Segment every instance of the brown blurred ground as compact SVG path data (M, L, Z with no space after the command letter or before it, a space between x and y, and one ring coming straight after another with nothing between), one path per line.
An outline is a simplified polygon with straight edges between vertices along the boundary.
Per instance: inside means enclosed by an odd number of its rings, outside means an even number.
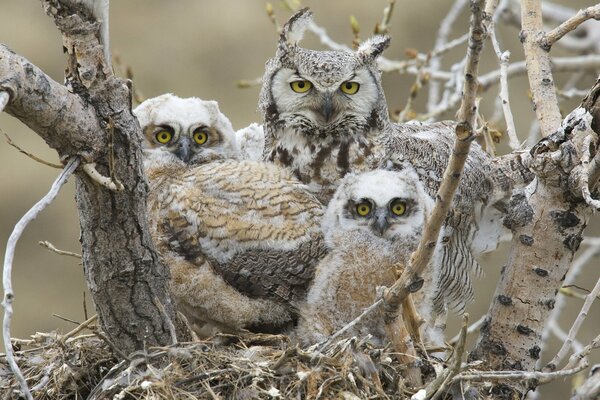
M180 96L196 96L219 101L220 107L237 129L260 119L256 111L258 88L238 89L234 83L241 79L254 79L262 74L265 61L274 54L277 34L265 14L264 1L204 0L159 1L155 0L112 1L110 17L112 53L133 69L135 86L148 98L170 91ZM53 316L53 312L78 321L83 320L83 296L85 285L81 267L76 259L58 256L36 245L39 240L48 240L61 249L79 252L77 212L73 200L73 184L69 183L54 204L27 228L18 246L14 265L15 315L13 322L13 336L24 337L36 331L67 330L74 326ZM0 41L41 68L57 81L62 81L64 62L59 34L37 0L0 0ZM49 188L58 171L29 160L9 146L0 138L0 166L4 172L0 177L0 243L3 250L13 225ZM412 47L424 52L432 48L439 24L452 2L417 2L398 0L391 24L392 46L384 53L388 58L405 59L404 50ZM351 14L356 16L362 28L361 38L365 39L381 16L386 1L343 0L313 1L304 2L313 9L317 22L325 27L335 40L350 44L352 37L348 21ZM501 267L509 248L505 245L485 261L485 277L478 286L478 299L469 309L473 321L487 309ZM11 136L20 146L47 160L56 161L56 153L48 148L43 141L22 124L5 114L0 114L0 129ZM526 137L533 114L527 95L527 80L521 77L511 81L511 99L520 137ZM384 83L390 110L404 107L413 76L385 75ZM512 51L512 60L523 59L516 28L502 28L499 33L502 46ZM595 306L586 321L581 338L586 342L599 333L600 307ZM564 380L546 388L543 399L559 399L568 397L569 382ZM579 283L589 289L598 277L597 258L589 266ZM562 323L566 330L582 305L580 300L569 300L570 307ZM495 88L484 95L483 111L489 118L497 92ZM487 72L497 64L487 42L482 71ZM463 15L450 37L457 37L466 31L467 17ZM465 47L449 54L447 60L450 64L464 55ZM289 14L274 2L278 19L282 24ZM584 7L592 2L563 0L563 4L573 7ZM316 39L307 33L306 47L321 48ZM600 234L597 217L586 234ZM574 101L563 104L563 111L568 113L578 103ZM555 76L559 85L567 78L564 74ZM424 92L416 104L422 112ZM88 296L88 313L95 313ZM553 55L567 54L559 49L553 49ZM451 335L456 331L456 323L451 322ZM590 75L588 88L595 78Z

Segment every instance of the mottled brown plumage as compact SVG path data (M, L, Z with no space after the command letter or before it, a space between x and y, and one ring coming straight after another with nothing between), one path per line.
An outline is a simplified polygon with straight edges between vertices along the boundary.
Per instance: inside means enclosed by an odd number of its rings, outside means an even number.
M188 168L167 164L151 166L146 170L151 185L148 204L150 227L159 250L170 268L172 276L172 289L180 308L191 322L199 326L209 323L221 329L231 331L243 328L265 331L277 331L292 325L297 317L294 302L304 298L318 261L326 252L318 229L323 206L288 171L271 164L249 161L225 160Z
M395 124L390 119L381 80L381 73L377 67L377 59L389 43L389 37L377 36L365 42L355 51L319 51L303 48L298 44L306 27L310 23L311 13L307 8L297 12L282 29L276 55L267 62L259 105L263 114L265 134L265 159L290 169L326 205L341 180L347 173L357 173L378 169L400 170L414 167L429 196L435 197L453 147L455 122L446 122L427 124ZM471 274L479 269L474 255L493 250L497 245L501 228L498 204L510 195L511 185L497 163L477 145L473 143L453 204L453 208L444 225L442 235L444 246L436 298L436 309L442 313L446 307L461 309L472 296Z

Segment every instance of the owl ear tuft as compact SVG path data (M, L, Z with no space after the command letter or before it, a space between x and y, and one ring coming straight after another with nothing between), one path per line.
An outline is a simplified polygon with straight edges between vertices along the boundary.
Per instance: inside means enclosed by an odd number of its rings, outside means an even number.
M293 15L290 18L283 27L280 35L279 46L279 50L284 52L290 49L290 47L297 45L300 40L301 40L308 25L312 20L313 12L308 8L302 8Z
M371 38L366 41L360 45L357 51L357 57L365 63L370 63L377 59L382 53L390 44L390 36L385 36L379 35Z

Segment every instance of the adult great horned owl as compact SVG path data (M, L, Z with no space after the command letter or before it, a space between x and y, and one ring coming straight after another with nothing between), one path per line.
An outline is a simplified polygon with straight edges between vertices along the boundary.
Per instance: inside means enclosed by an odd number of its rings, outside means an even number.
M409 165L414 167L428 194L434 198L440 185L441 179L453 147L455 122L444 122L426 125L414 124L395 124L390 119L381 81L381 75L376 63L378 57L389 44L389 37L377 36L362 44L357 51L318 51L301 48L298 43L311 19L310 10L304 9L296 13L283 28L275 57L267 61L259 105L263 115L266 140L264 157L278 165L287 167L325 203L336 189L340 179L350 172L356 173L381 168L400 170ZM477 144L473 144L452 208L442 232L444 247L436 307L441 312L447 304L454 308L460 308L472 297L471 272L479 268L472 254L494 249L497 245L500 228L500 213L492 206L510 192L510 188L503 180L500 185L494 180L495 168L491 158Z
M325 339L359 316L363 310L376 301L376 289L380 286L391 286L397 278L396 264L406 265L420 238L425 221L434 203L426 193L415 172L410 170L402 171L375 170L357 175L349 174L343 179L329 204L322 222L322 230L329 253L318 265L313 283L301 312L297 333L298 339L304 344L311 344ZM370 333L377 342L386 341L383 319L379 313L373 312L346 333L350 336L364 336ZM425 281L423 290L418 293L417 306L421 314L427 318L431 316L432 299L434 292L432 277Z
M295 323L297 312L294 303L304 298L318 260L324 256L325 250L318 224L323 213L322 206L308 190L286 170L269 163L231 159L235 135L226 117L218 111L217 103L191 99L180 99L170 94L143 102L135 111L146 139L144 165L150 188L147 203L149 226L155 244L171 274L171 289L179 309L200 335L211 335L214 330L235 331L243 328L261 331L279 331ZM207 135L198 143L196 137L203 133ZM163 134L170 139L160 144Z

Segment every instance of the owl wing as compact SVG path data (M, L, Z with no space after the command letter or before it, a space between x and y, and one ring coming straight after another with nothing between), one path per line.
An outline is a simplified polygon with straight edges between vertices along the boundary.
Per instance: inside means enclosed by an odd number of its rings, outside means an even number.
M227 160L198 166L182 174L180 178L171 180L169 187L161 190L169 194L163 206L159 229L170 249L188 260L209 261L215 273L221 276L232 287L251 298L264 298L289 303L303 298L313 277L316 265L326 252L319 225L323 211L322 206L303 185L291 177L287 171L273 165L260 162Z
M486 211L494 199L494 184L491 179L492 173L492 158L474 142L466 162L460 184L455 195L453 205L445 222L441 236L441 258L438 262L437 292L434 299L434 308L439 313L447 306L460 311L473 298L472 275L480 273L480 267L474 256L474 252L485 252L496 248L501 231L500 214ZM430 196L435 197L440 186L443 174L453 149L455 122L448 121L424 125L416 124L394 125L395 132L385 136L382 144L388 157L383 161L381 166L396 169L404 169L408 163L415 169Z

